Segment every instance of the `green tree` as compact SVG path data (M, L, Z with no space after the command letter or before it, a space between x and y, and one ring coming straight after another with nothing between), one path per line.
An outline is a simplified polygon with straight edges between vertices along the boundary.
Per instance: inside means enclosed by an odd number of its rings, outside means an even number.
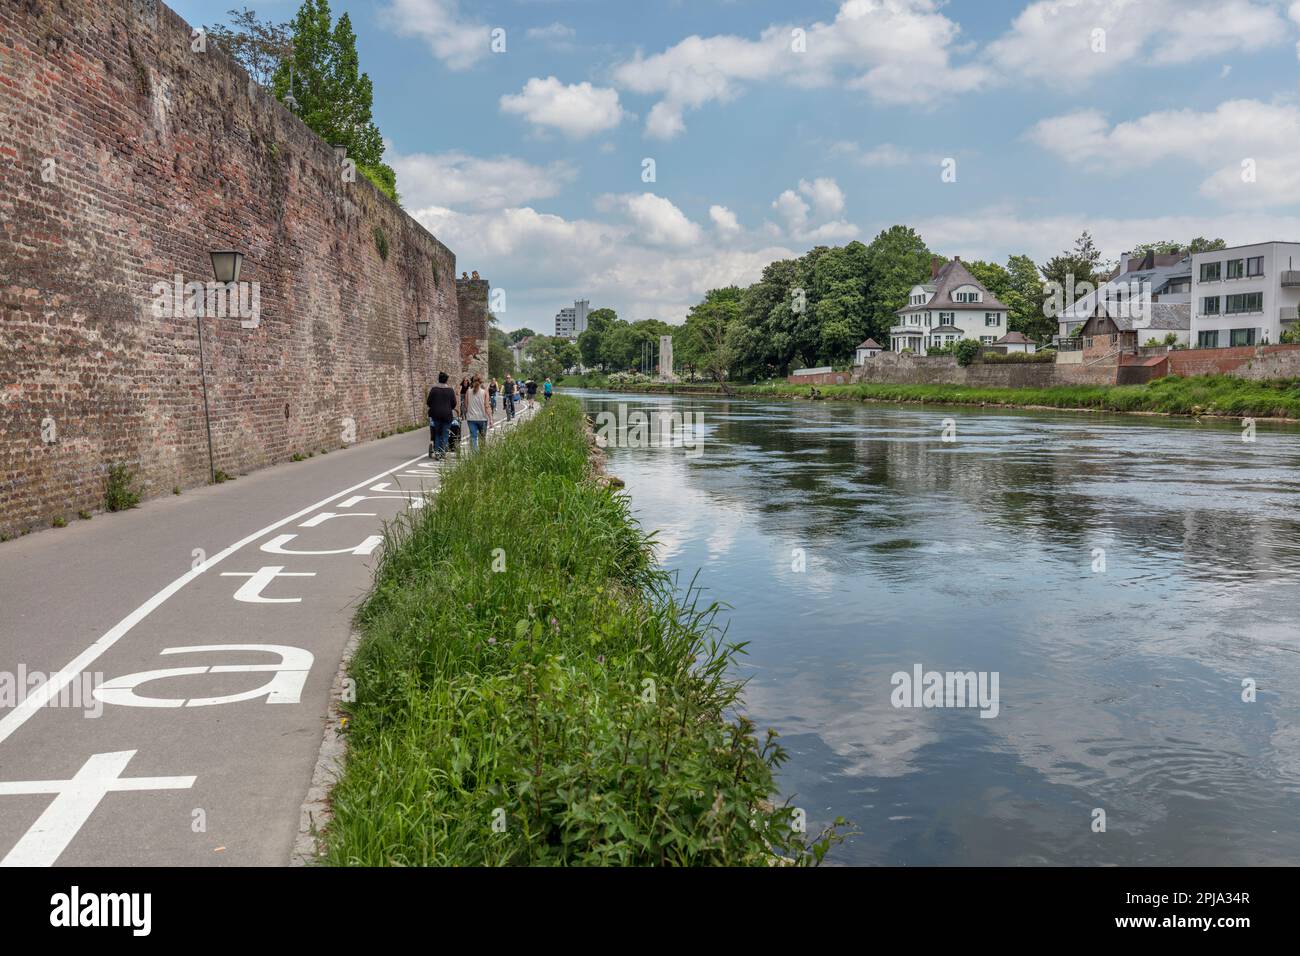
M501 379L507 374L513 374L515 370L513 353L510 349L510 341L507 335L495 326L489 328L488 371L489 376Z
M1013 287L1012 275L1007 268L997 263L976 260L964 263L970 273L1001 302L1009 305L1008 300Z
M1098 271L1101 264L1101 255L1088 232L1084 231L1075 243L1074 248L1052 258L1040 268L1045 285L1045 317L1055 326L1057 310L1054 306L1058 303L1067 309L1106 280Z
M704 301L690 309L681 332L674 339L674 356L681 359L684 367L704 369L717 383L726 380L730 364L728 341L731 326L740 318L742 293L736 285L707 291Z
M1297 317L1280 333L1279 342L1285 344L1300 344L1300 309L1297 309Z
M524 356L522 373L527 377L539 382L548 377L557 382L566 370L580 363L580 355L577 346L567 338L538 336L531 341Z
M728 332L727 347L732 375L753 380L776 374L787 375L799 346L795 330L796 309L807 309L806 302L801 302L797 294L802 288L799 281L800 266L798 260L779 260L766 265L759 280L741 293L741 316Z
M1009 258L1007 267L1010 283L1006 298L1001 299L1008 307L1008 331L1017 331L1041 342L1057 332L1057 321L1045 312L1045 295L1039 268L1028 255L1016 255Z
M615 310L607 308L599 308L588 313L587 328L578 337L577 342L583 365L587 367L604 369L603 348L605 337L618 321Z
M1197 253L1218 250L1226 248L1226 243L1222 238L1210 239L1203 237L1197 237L1189 243L1180 243L1173 241L1162 241L1140 244L1134 247L1130 254L1134 258L1145 256L1149 251L1158 254L1169 254L1179 252Z
M521 340L537 335L534 331L525 327L508 333L509 339L511 344L516 344Z
M812 314L815 325L815 356L813 360L819 365L834 365L849 361L855 348L868 334L870 323L868 304L869 281L871 276L868 247L855 240L846 246L829 249L817 258L812 268Z
M282 102L291 93L297 104L296 114L327 143L346 147L347 155L376 187L397 202L395 172L382 161L384 148L381 134L372 119L373 89L369 75L360 71L355 35L348 14L344 13L334 23L328 0L304 0L291 24L292 48L290 55L279 62L272 77L272 90Z
M896 324L896 312L906 304L909 292L915 286L929 281L932 254L918 234L910 227L895 225L880 233L867 248L867 267L869 271L869 288L866 305L868 321L867 334L879 341L887 342L890 328Z
M290 24L259 20L255 12L246 7L241 11L231 9L227 13L231 25L209 25L204 28L207 35L248 72L251 78L261 86L268 86L281 61L288 56L291 49Z

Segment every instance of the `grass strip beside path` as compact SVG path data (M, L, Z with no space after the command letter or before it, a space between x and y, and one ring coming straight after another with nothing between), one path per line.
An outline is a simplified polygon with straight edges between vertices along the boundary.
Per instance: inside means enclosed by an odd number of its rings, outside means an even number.
M745 718L735 718L740 687L727 673L739 648L725 644L713 621L716 608L676 601L672 579L654 564L648 538L631 517L627 500L593 481L581 408L573 398L556 397L541 413L448 471L434 500L390 527L373 589L357 615L362 637L350 669L358 691L350 710L348 759L332 795L333 818L325 835L325 863L371 865L769 865L775 851L797 863L817 862L835 834L806 845L793 810L765 803L774 790L772 770L785 756L771 733L760 741Z
M1144 385L1118 386L1059 386L1044 388L1001 388L937 384L897 384L863 383L813 386L827 399L958 405L992 405L1128 412L1162 413L1171 415L1276 418L1300 420L1300 379L1252 381L1229 376L1213 375L1184 378L1171 375ZM733 394L743 397L809 397L810 385L780 381L749 385L733 385ZM631 390L650 392L672 392L673 386L642 385ZM685 386L683 393L702 386Z

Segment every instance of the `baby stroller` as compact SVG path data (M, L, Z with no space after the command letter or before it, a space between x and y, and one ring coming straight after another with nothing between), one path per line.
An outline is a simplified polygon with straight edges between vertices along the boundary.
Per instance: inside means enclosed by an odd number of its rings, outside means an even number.
M454 453L458 451L458 446L461 433L461 424L459 420L453 418L448 427L447 448L448 453ZM431 436L429 447L429 457L433 458L435 454L435 450L434 443Z

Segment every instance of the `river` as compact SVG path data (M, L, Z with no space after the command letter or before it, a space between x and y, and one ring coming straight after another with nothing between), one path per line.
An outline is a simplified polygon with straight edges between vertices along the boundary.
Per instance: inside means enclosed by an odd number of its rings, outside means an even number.
M791 756L778 775L781 793L806 812L811 831L842 815L860 832L831 853L832 863L895 865L1205 865L1296 864L1300 856L1300 429L1260 426L1250 442L1239 424L1080 414L574 391L591 414L657 410L697 416L683 447L609 447L609 469L624 480L637 518L657 535L660 561L731 607L722 614L731 640L749 642L736 675L747 680L746 710L761 728L774 727ZM995 706L904 706L902 679L919 671L976 675L994 695ZM928 703L963 703L942 693Z

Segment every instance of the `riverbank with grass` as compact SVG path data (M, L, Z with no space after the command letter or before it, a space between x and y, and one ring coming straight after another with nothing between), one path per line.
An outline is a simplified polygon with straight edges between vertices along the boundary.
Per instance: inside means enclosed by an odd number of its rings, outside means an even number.
M993 388L935 384L909 385L862 383L843 385L796 385L784 381L731 386L731 394L738 397L820 398L826 400L867 401L907 404L968 405L1060 410L1158 414L1199 417L1251 417L1300 422L1300 380L1253 381L1218 375L1187 378L1171 376L1142 385L1116 386L1061 386L1046 388ZM722 393L720 386L696 385L644 385L626 390L651 393Z
M740 686L731 674L737 647L726 644L714 623L716 607L681 601L669 575L654 564L649 536L633 521L626 496L611 491L599 472L589 429L576 400L557 396L541 413L447 472L435 497L388 529L373 589L357 613L361 638L350 668L357 694L348 708L348 757L332 796L333 817L323 837L323 862L338 865L760 865L817 862L835 837L804 840L793 808L773 807L773 771L785 757L773 734L759 736L741 712Z

